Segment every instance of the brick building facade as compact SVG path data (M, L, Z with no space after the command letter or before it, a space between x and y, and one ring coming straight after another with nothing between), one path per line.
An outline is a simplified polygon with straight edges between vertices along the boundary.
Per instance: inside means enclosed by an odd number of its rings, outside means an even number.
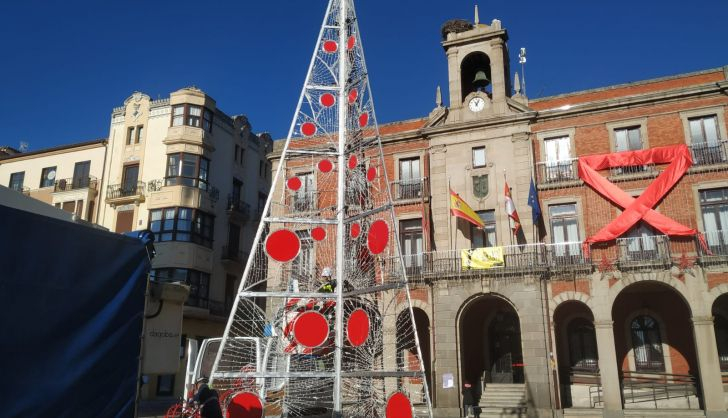
M552 416L552 409L566 416L637 416L634 410L665 409L688 416L727 416L722 370L728 371L728 295L728 210L728 145L726 131L728 67L531 100L524 96L509 69L506 31L496 19L490 25L445 25L443 43L448 62L450 103L446 107L438 96L434 110L426 117L379 126L389 183L370 187L389 187L393 198L404 266L412 288L413 307L436 416L460 416L463 384L468 380L482 392L481 404L486 414ZM590 244L585 241L619 216L622 210L580 179L578 157L679 146L686 146L693 164L653 208L660 214L696 231L692 236L665 236L643 221L612 241ZM600 173L630 196L638 198L669 164L644 164L612 167ZM294 194L279 184L272 200L292 211L328 206L317 193L315 173L305 187ZM505 255L502 267L469 269L462 260L464 249L499 246ZM484 219L483 230L450 215L449 189L457 193ZM285 166L286 177L306 178L314 163L309 157ZM517 232L504 209L506 181L520 215L521 227ZM528 191L534 179L542 215L533 223ZM398 259L395 253L379 259L388 274L403 274L387 257ZM415 353L408 342L400 343L405 368ZM270 157L276 170L284 141L277 141ZM444 376L454 375L455 387L443 386ZM304 139L293 139L291 146L306 145ZM325 264L314 260L309 268L315 269Z

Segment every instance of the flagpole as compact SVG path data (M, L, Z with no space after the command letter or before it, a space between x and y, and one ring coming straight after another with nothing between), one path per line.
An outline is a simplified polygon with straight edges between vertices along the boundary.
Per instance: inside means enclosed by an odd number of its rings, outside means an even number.
M512 220L510 214L505 210L507 217L509 224L508 231L509 229L510 244L513 245L513 229L511 225ZM503 169L504 181L505 182L504 186L504 190L505 190L507 186L507 182L506 169ZM507 202L504 198L504 209L505 209L505 205ZM508 192L510 193L510 188L508 188Z
M455 249L453 247L452 230L452 226L451 199L452 199L450 195L451 193L450 177L448 176L447 200L446 201L448 204L448 212L449 216L448 221L449 248L451 251Z

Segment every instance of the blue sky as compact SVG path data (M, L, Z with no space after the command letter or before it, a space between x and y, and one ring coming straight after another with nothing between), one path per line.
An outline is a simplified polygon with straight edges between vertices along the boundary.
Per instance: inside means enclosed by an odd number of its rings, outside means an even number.
M1 145L18 146L19 141L28 141L32 150L107 136L111 110L137 89L155 97L165 97L178 88L195 85L211 95L226 114L247 114L256 132L269 131L276 139L286 135L326 5L326 0L232 1L51 1L27 0L0 4L0 45L4 58L0 64L0 105ZM499 18L508 31L513 72L518 68L516 56L520 47L528 48L526 75L528 94L531 98L728 65L726 17L728 13L728 0L680 1L622 0L600 1L479 1L481 22ZM447 96L447 67L440 41L440 25L452 17L472 20L475 0L360 0L356 4L379 123L426 116L433 107L436 85L440 85Z

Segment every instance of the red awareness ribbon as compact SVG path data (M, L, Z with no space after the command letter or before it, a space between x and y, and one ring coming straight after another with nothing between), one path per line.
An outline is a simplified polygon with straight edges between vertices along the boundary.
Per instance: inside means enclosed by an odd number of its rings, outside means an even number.
M624 210L617 218L585 241L585 246L592 243L611 241L621 236L641 220L643 220L664 234L670 236L694 236L699 233L694 229L687 227L652 209L658 202L666 196L692 165L692 160L688 146L684 145L658 147L647 150L629 151L607 154L579 157L578 172L580 178L600 194ZM599 174L598 170L619 167L669 163L668 167L652 182L638 198L634 198Z

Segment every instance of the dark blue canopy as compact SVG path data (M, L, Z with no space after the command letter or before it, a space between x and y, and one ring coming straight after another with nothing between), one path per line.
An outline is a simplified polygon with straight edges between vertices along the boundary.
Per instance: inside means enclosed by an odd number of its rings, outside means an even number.
M0 415L6 417L133 417L137 389L145 297L146 277L150 267L146 244L143 240L116 234L90 227L34 214L0 205L0 311L0 402Z

